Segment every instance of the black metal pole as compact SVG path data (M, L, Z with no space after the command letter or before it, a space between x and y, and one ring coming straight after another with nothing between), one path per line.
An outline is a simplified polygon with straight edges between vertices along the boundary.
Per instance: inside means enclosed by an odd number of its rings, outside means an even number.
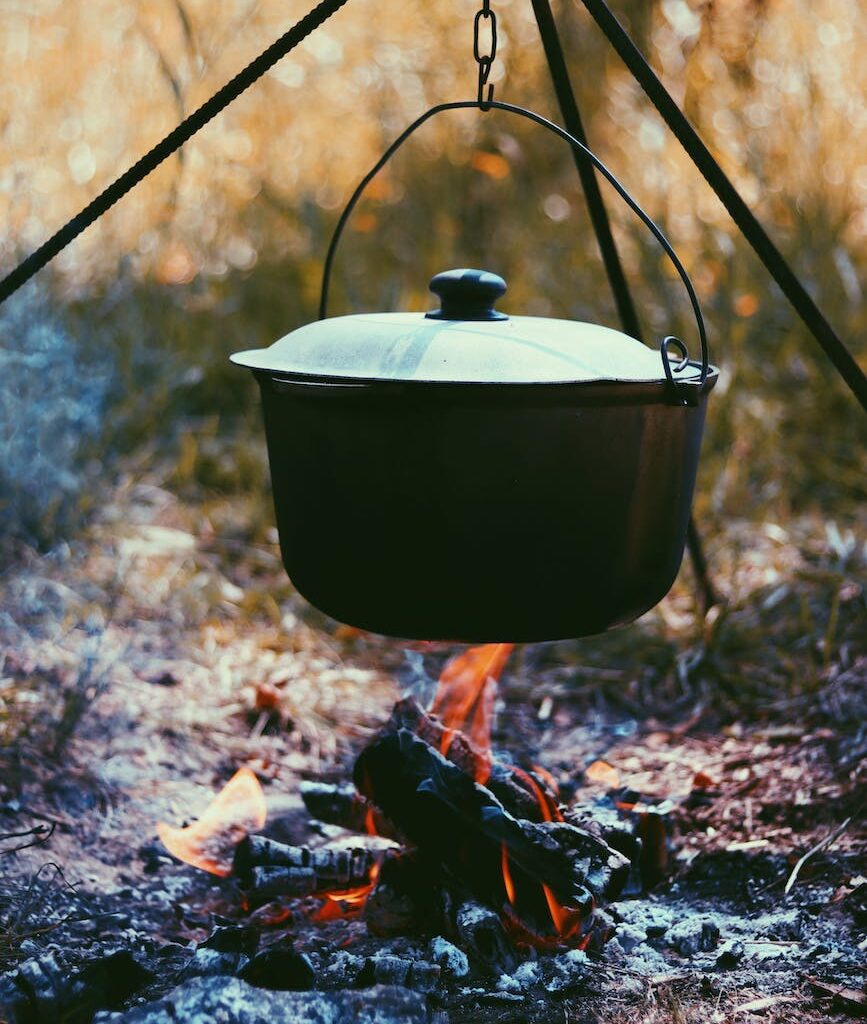
M860 367L726 175L604 0L582 0L583 4L725 207L744 237L754 250L858 401L867 411L867 375Z
M614 239L594 168L580 151L573 148L572 154L581 181L591 220L624 332L640 340L642 336L639 322ZM566 131L586 145L587 141L556 27L548 0L531 0Z
M573 156L582 185L589 213L624 332L640 340L643 334L611 230L610 223L593 166L580 151L573 149ZM587 141L556 25L548 0L531 0L565 129L587 146ZM687 546L705 612L720 600L709 575L707 562L694 520L690 518L687 539Z

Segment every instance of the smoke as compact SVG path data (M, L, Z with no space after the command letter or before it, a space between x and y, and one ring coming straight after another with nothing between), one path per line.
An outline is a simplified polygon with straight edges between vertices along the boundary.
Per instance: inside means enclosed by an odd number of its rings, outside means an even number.
M56 536L80 524L91 502L89 483L100 465L94 458L112 376L109 362L88 351L85 340L66 329L45 291L31 284L0 306L0 528L4 539L14 538L41 546L50 545Z

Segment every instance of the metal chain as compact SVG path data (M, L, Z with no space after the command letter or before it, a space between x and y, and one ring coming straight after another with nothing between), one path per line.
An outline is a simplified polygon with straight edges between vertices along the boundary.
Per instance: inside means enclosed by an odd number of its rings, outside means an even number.
M490 109L490 105L493 100L494 86L487 84L497 50L497 26L496 15L490 6L490 0L483 0L483 7L475 14L474 25L473 54L478 67L478 103L481 110L486 111ZM490 40L489 52L483 53L480 41L480 29L483 21L489 22ZM487 96L485 96L485 86L487 86Z

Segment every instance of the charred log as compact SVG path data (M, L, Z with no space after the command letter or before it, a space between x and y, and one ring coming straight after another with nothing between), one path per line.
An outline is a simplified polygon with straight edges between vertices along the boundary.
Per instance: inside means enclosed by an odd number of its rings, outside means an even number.
M304 780L300 785L300 794L309 813L317 820L360 833L371 833L400 841L401 837L391 822L350 784L335 784Z
M371 799L430 859L445 866L475 898L491 908L503 909L510 904L515 912L537 934L550 934L554 922L551 899L568 914L586 918L592 913L595 895L608 896L628 870L628 861L603 842L565 823L536 823L515 819L486 787L480 785L421 738L404 728L383 735L362 752L355 767L355 781L361 793Z
M485 767L489 772L484 784L497 798L507 811L517 818L539 822L552 815L553 809L557 807L557 797L544 777L531 771L526 771L494 759ZM436 749L442 752L447 759L469 775L475 777L477 768L484 759L463 734L446 728L439 719L425 712L413 698L406 698L396 703L384 731L397 731L402 728L407 729Z
M248 836L236 848L234 867L236 876L252 901L263 902L278 896L300 896L341 889L347 889L367 884L374 866L381 863L386 852L361 847L345 848L326 847L315 849L286 845L261 836Z

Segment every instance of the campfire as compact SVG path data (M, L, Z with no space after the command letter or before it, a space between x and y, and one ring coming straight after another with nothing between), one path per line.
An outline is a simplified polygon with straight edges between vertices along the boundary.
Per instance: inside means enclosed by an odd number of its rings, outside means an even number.
M427 710L413 696L399 700L381 731L356 757L352 782L301 782L300 794L311 819L343 834L316 846L295 846L259 834L265 824L265 798L251 770L240 769L196 822L182 829L158 824L159 838L174 856L202 870L235 880L252 920L272 925L305 915L312 922L362 921L369 935L384 939L407 935L441 937L438 970L456 957L470 969L500 975L537 956L599 951L615 930L603 907L641 877L643 845L638 833L644 815L634 815L632 802L610 800L596 808L566 806L552 775L543 766L518 767L492 752L491 729L498 681L514 645L501 643L472 647L447 662ZM580 970L581 955L561 962Z

